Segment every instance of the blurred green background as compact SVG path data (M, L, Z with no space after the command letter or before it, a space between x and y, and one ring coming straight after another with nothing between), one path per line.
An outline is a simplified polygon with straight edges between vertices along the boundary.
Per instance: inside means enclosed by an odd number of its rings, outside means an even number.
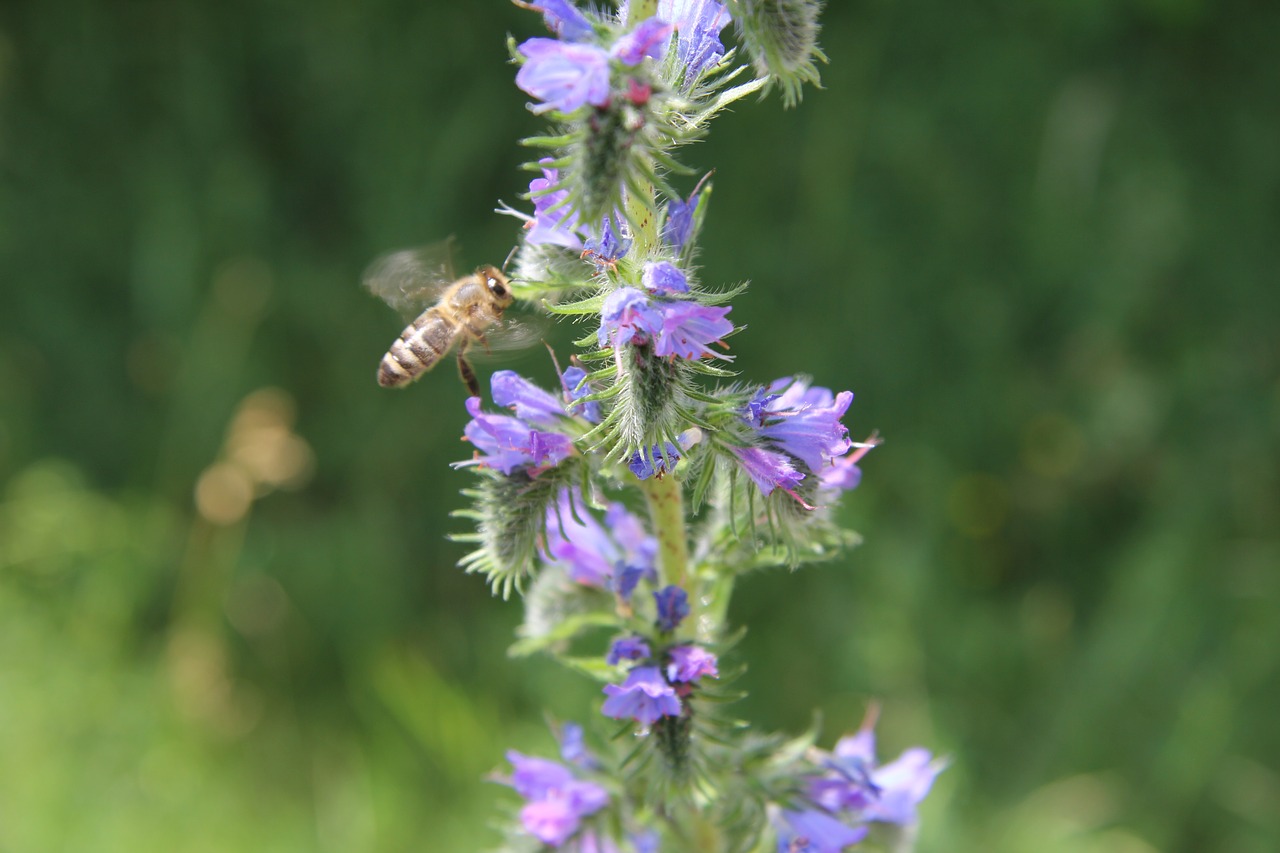
M403 394L378 389L373 369L401 322L358 286L362 269L377 254L457 234L463 267L503 259L516 223L491 211L526 188L517 138L540 131L505 63L504 34L539 35L538 19L503 2L42 2L9 0L0 14L0 851L434 851L480 849L497 841L489 822L512 796L484 779L508 747L549 749L542 714L583 719L598 691L547 662L505 657L519 611L452 566L463 549L444 540L468 476L445 466L462 455L463 389L446 367ZM765 729L801 730L819 709L829 739L856 726L868 700L881 701L883 751L923 742L953 757L926 807L921 851L1269 851L1280 849L1280 346L1280 101L1280 6L1181 0L872 1L828 4L824 88L787 113L776 100L740 103L684 161L718 171L701 257L708 283L755 282L735 304L737 369L759 382L798 371L858 395L847 422L887 437L843 511L867 542L840 563L743 582L733 616L747 626L744 715ZM546 380L543 352L514 365Z

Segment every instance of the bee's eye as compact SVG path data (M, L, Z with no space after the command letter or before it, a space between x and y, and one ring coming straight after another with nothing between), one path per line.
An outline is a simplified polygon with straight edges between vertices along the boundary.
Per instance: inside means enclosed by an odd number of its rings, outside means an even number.
M490 277L486 280L491 293L497 297L502 298L507 295L507 291L505 287L495 279Z

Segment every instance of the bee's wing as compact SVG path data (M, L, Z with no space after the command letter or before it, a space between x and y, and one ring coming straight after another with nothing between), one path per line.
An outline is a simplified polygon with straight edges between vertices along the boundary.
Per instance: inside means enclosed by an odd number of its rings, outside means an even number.
M364 286L404 316L409 317L416 314L436 299L440 293L454 278L452 259L453 238L449 238L441 242L418 248L391 252L376 259L366 270L363 277Z
M521 350L545 339L546 319L541 317L533 318L505 319L485 332L483 340L475 341L467 351L468 358L474 358L479 361L485 361L488 354L503 351Z

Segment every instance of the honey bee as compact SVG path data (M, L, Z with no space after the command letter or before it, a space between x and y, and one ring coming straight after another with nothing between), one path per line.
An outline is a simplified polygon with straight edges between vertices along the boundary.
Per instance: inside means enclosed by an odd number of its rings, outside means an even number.
M378 382L382 387L401 387L410 384L432 368L456 346L459 373L471 396L480 396L479 383L467 356L468 350L476 341L489 348L488 333L493 328L507 328L502 314L514 302L508 279L500 269L490 265L481 266L471 274L454 279L448 258L449 246L446 242L442 247L394 252L377 260L364 275L365 286L393 307L407 314L434 298L435 302L420 313L401 333L382 358L377 374ZM518 343L508 334L508 343Z

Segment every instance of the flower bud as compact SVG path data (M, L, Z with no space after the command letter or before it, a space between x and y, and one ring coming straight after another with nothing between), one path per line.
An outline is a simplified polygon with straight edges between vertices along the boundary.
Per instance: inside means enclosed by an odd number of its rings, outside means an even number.
M792 107L800 100L802 83L810 83L817 86L820 82L815 62L827 60L817 43L819 28L818 19L822 5L821 0L733 0L731 11L737 25L739 36L752 60L759 75L779 84L785 106Z

